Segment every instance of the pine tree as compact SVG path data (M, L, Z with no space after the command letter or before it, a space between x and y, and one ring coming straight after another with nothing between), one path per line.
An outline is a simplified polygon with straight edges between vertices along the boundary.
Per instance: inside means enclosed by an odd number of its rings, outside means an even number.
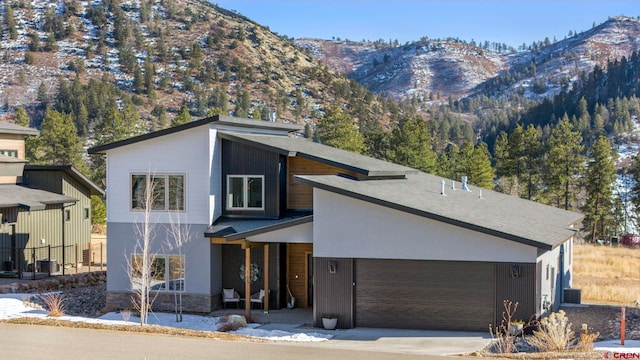
M615 227L614 216L613 188L616 179L615 156L608 139L602 135L596 142L593 148L590 160L585 175L585 187L587 194L587 200L583 210L585 216L583 222L584 229L590 233L591 240L594 241L599 237L605 236L608 230Z
M32 162L36 160L36 154L38 143L38 137L36 136L27 135L25 138L25 153L24 155L26 159ZM19 125L25 127L30 127L30 123L31 121L26 111L23 107L17 107L14 121L16 125Z
M178 114L171 122L171 127L187 123L192 121L192 119L188 109L187 105L182 105Z
M582 154L583 149L582 140L580 133L574 130L566 114L563 118L552 131L548 143L547 158L545 164L545 168L546 172L545 176L546 194L547 199L558 206L568 210L575 197L573 189L578 182L578 176L581 172L584 161Z
M524 173L522 176L522 183L527 185L525 191L521 196L530 200L535 199L540 187L538 186L541 180L541 173L540 164L542 153L541 133L539 129L535 128L533 124L529 124L523 134L523 149Z
M18 38L18 33L15 24L13 9L11 5L7 3L5 3L3 7L4 7L5 28L8 30L8 34L10 39L14 40Z
M470 160L468 164L469 178L469 182L481 187L488 189L493 189L495 175L495 171L491 164L491 156L486 143L483 142L474 147Z
M54 110L47 108L41 127L39 142L40 146L38 150L39 162L44 164L57 165L72 165L82 171L85 167L82 158L83 149L81 140L77 134L77 130L70 115L64 114Z
M416 115L415 117L408 117L402 120L398 126L392 132L390 142L390 149L388 159L392 162L411 167L426 172L433 172L436 167L436 155L431 146L431 138L426 128L425 121Z
M361 153L364 149L364 140L362 135L355 126L353 119L346 114L342 112L339 108L334 106L328 109L322 119L319 120L316 126L316 134L320 142L326 145L357 153Z

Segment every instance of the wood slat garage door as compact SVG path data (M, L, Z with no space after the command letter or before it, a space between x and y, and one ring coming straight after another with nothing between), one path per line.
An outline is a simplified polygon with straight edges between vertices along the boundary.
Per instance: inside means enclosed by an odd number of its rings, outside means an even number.
M494 295L494 264L487 263L430 261L356 259L355 264L355 305L355 325L359 327L380 327L451 330L488 331L488 324L493 323L495 306Z

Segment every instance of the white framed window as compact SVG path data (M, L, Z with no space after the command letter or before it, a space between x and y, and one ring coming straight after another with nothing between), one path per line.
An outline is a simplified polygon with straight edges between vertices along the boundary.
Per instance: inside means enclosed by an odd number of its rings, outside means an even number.
M18 158L18 151L16 150L0 149L0 154L7 156L14 157Z
M151 211L185 211L185 174L131 174L131 210L145 210L145 193L148 185L152 186L151 201Z
M185 255L152 255L149 271L150 278L149 282L150 290L157 291L185 291ZM142 255L138 254L133 254L131 258L131 285L134 290L138 290L142 288L143 261Z
M260 175L227 175L227 209L234 210L264 210L264 176Z

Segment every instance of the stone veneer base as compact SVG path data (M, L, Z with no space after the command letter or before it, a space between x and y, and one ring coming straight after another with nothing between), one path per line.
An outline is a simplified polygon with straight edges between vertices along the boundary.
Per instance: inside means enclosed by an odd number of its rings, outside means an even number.
M219 299L219 295L198 294L182 293L183 311L189 313L209 313L216 309ZM129 292L107 292L106 297L106 307L105 311L113 311L123 309L133 309L132 298L136 294ZM158 311L174 311L174 293L158 293L152 305L153 310ZM152 298L157 294L151 293Z

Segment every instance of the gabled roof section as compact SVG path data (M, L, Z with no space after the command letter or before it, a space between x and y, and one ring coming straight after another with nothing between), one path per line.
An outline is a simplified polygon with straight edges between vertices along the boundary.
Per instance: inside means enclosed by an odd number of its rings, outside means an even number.
M458 182L457 190L452 189L452 180L445 181L445 195L441 194L442 178L426 173L410 174L404 179L359 181L338 176L295 176L295 181L328 191L405 212L532 246L546 250L550 250L558 246L575 234L575 230L570 227L582 219L581 214L560 209L512 196L485 189L480 197L480 189L470 185L470 191L461 190Z
M197 127L214 123L219 125L232 127L240 129L245 129L281 131L286 133L294 131L300 131L303 127L299 125L278 123L265 121L246 119L220 115L215 116L194 121L173 127L130 138L103 145L96 146L87 150L89 154L102 154L109 150L128 145L152 139L171 134Z
M320 144L300 138L294 137L271 135L239 133L228 131L219 131L218 136L224 139L260 148L287 156L304 158L340 168L354 172L369 177L403 177L407 174L412 173L417 173L418 170L365 156L325 145Z
M25 165L24 170L27 171L62 171L78 182L84 186L89 190L91 195L104 196L105 194L104 190L102 189L88 178L76 168L70 165Z
M311 222L313 221L313 215L307 212L300 212L290 214L278 219L248 219L224 217L219 219L205 231L204 236L212 238L223 238L229 241L244 239L247 237L266 233L298 225Z
M47 191L31 188L26 186L10 184L3 185L0 185L0 208L6 208L17 207L26 209L31 211L36 210L42 210L46 208L46 205L72 203L76 202L77 199Z
M36 129L25 127L11 123L4 122L0 122L0 133L9 134L35 135L39 135L39 131Z

